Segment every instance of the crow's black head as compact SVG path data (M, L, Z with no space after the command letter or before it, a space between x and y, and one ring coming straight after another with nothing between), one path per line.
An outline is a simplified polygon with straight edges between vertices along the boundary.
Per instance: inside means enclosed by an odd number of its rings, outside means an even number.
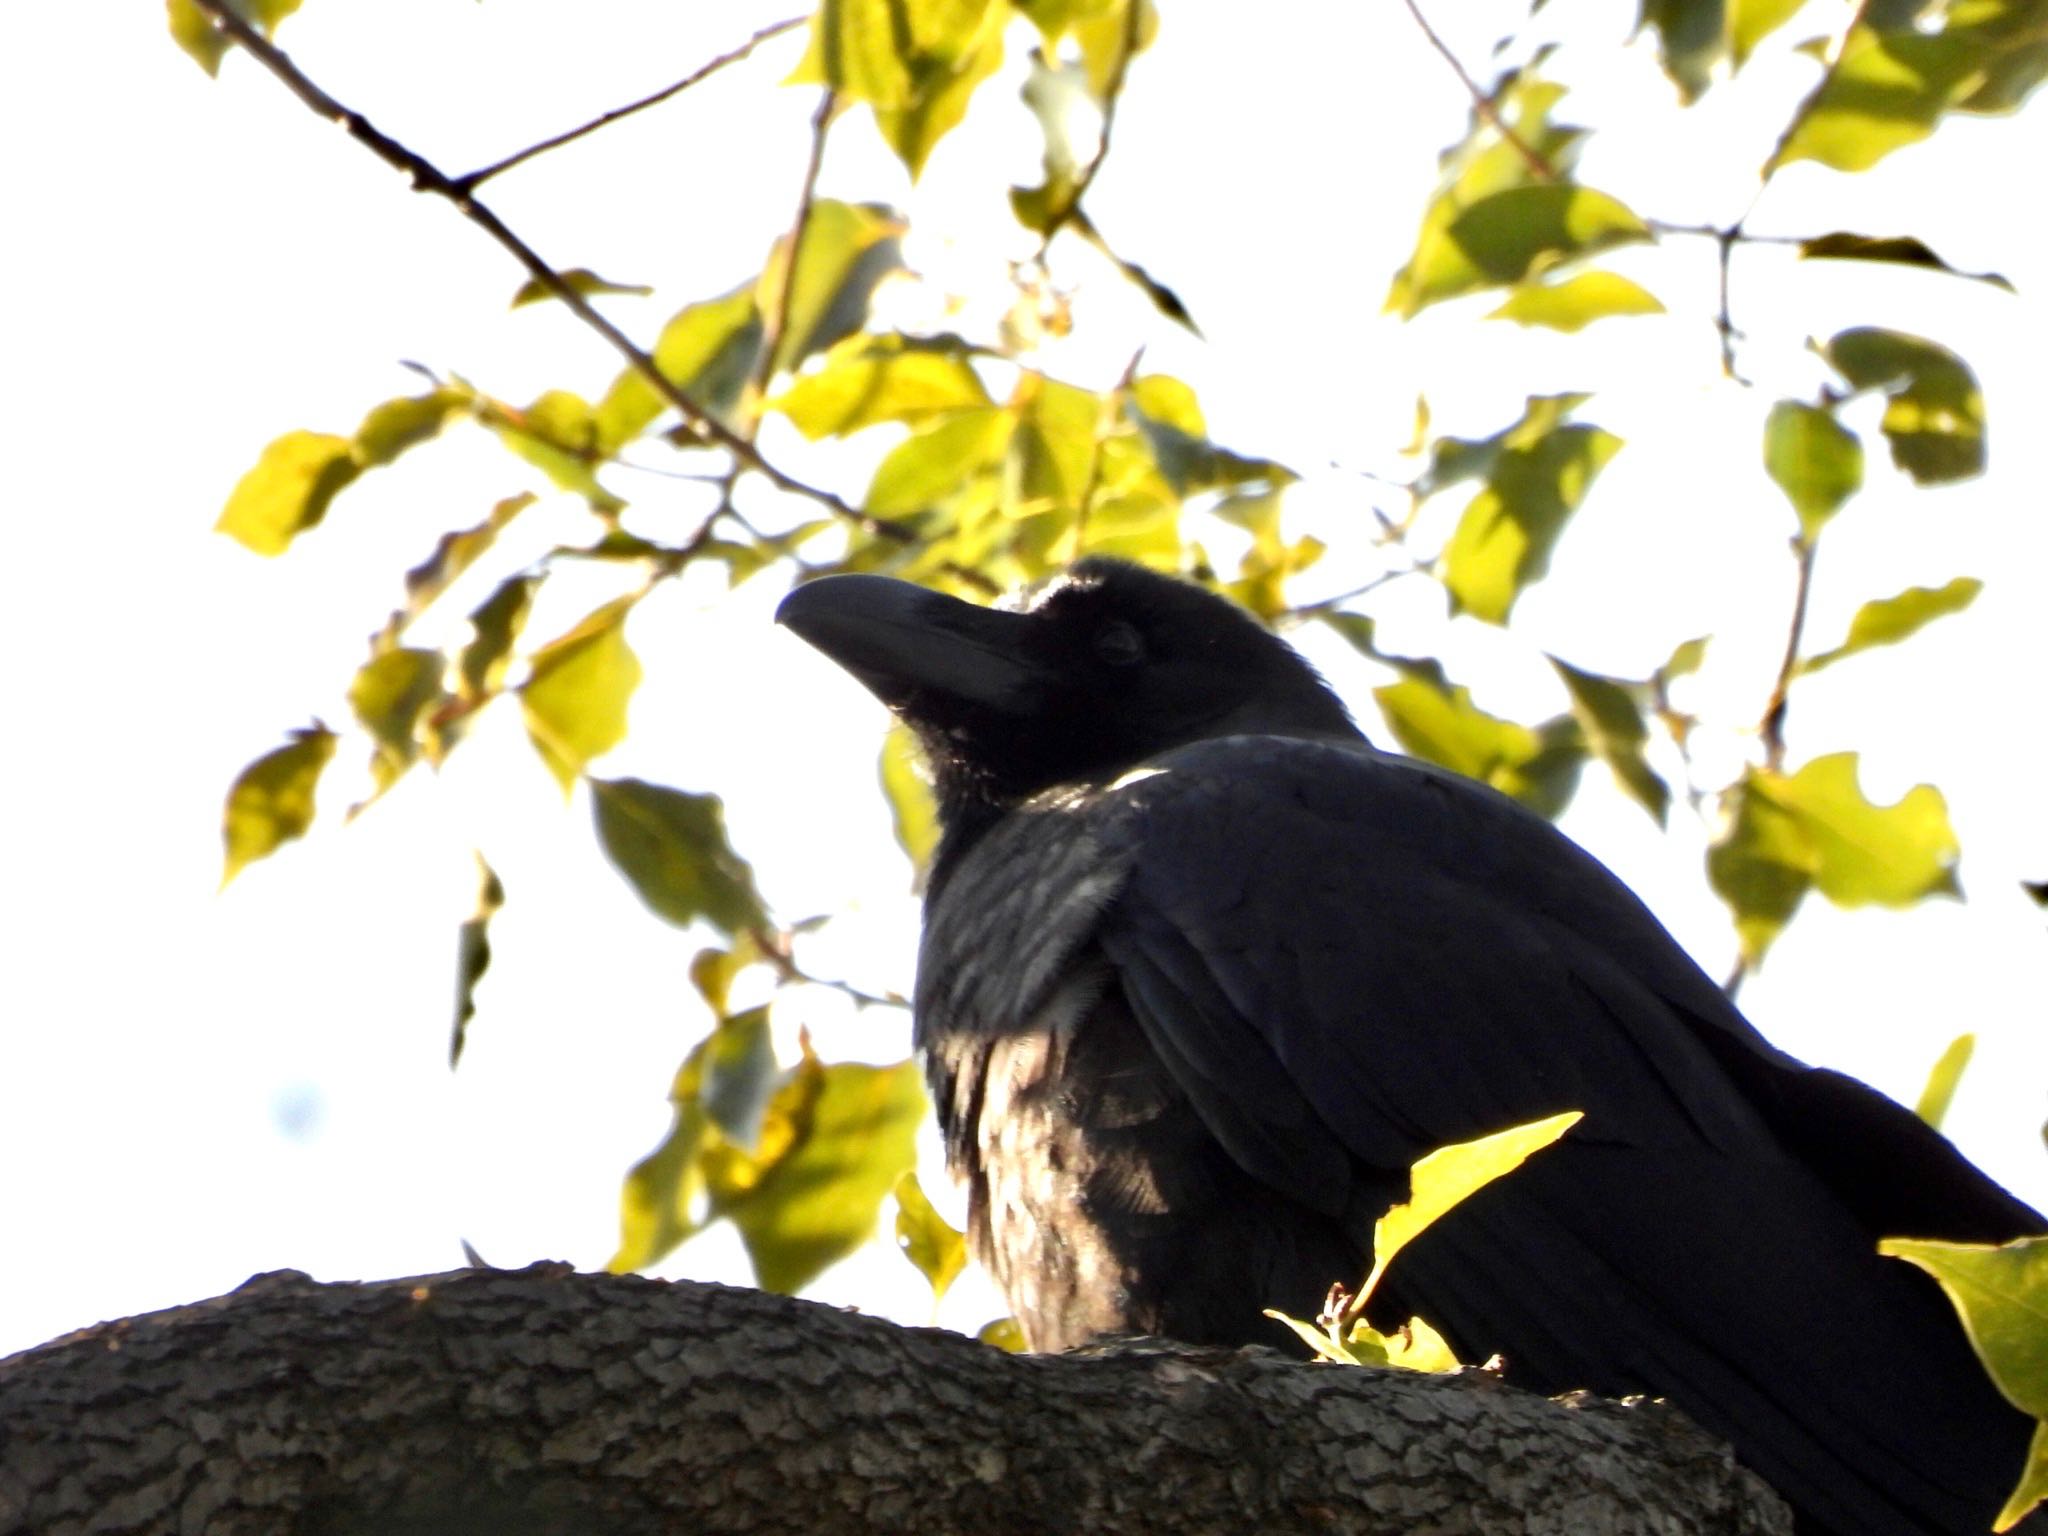
M1124 562L1093 557L1027 594L1018 608L983 608L900 581L865 574L823 578L791 592L776 618L850 671L917 732L933 767L942 813L950 818L978 804L1001 809L1055 785L1110 778L1165 750L1194 741L1235 734L1357 737L1342 706L1305 659L1229 602L1193 585Z

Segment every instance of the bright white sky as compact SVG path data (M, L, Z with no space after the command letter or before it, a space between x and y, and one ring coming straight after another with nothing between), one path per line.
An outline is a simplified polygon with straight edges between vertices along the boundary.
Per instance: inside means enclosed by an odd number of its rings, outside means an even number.
M595 849L582 796L566 808L503 707L438 782L422 772L351 827L339 762L316 835L217 894L219 801L234 772L315 712L340 725L345 682L432 537L536 479L479 436L454 436L345 494L324 529L269 563L207 532L229 488L271 437L298 426L347 432L371 402L413 390L412 357L517 400L552 384L598 393L615 360L562 313L505 308L520 275L477 231L405 186L240 58L213 84L168 44L153 7L36 6L13 14L0 76L9 211L0 304L14 537L3 625L12 729L0 823L6 910L0 1032L0 1353L91 1321L200 1298L282 1265L337 1279L452 1268L465 1237L492 1263L603 1262L615 1243L618 1178L666 1129L668 1076L703 1024L682 972L699 942L649 917ZM1948 793L1970 899L1902 915L1809 907L1743 997L1778 1042L1909 1098L1952 1033L1982 1036L1951 1126L1968 1151L2037 1204L2048 1198L2041 990L2048 926L2015 885L2048 875L2038 668L2048 404L2039 364L2048 255L2003 166L2048 164L2048 116L1955 125L1864 179L1805 168L1782 175L1757 229L1921 234L1962 269L2000 268L2022 291L1744 255L1735 293L1756 394L1716 378L1709 248L1631 257L1672 316L1607 323L1599 352L1448 311L1403 329L1377 313L1466 100L1400 10L1273 0L1248 28L1240 8L1169 4L1159 52L1138 62L1111 166L1090 203L1100 227L1189 301L1207 344L1157 323L1085 260L1081 334L1103 340L1055 366L1101 388L1133 350L1197 383L1220 440L1330 473L1297 498L1303 525L1344 546L1422 388L1443 428L1483 436L1509 421L1526 389L1598 388L1585 415L1630 440L1505 639L1392 587L1378 608L1394 648L1441 649L1489 708L1530 719L1561 705L1537 649L1637 677L1692 634L1718 636L1693 703L1731 727L1754 718L1774 668L1790 598L1789 514L1756 465L1758 422L1777 393L1809 396L1819 376L1801 341L1861 322L1931 334L1978 366L1990 406L1993 474L1939 495L1903 489L1874 444L1872 487L1826 534L1810 635L1832 644L1859 601L1971 573L1991 582L1977 606L1902 649L1845 663L1794 696L1792 761L1855 745L1879 801L1924 778ZM777 592L764 581L713 619L710 592L685 585L644 603L630 633L649 670L613 771L728 792L732 832L784 914L848 913L813 965L877 988L908 986L916 917L871 779L880 710L767 618ZM311 0L281 39L317 80L452 170L468 168L676 78L782 10L653 0ZM664 288L612 312L645 338L675 304L751 274L794 205L812 97L770 88L796 57L793 39L682 102L506 178L490 200L553 260ZM1638 124L1588 157L1584 175L1652 217L1725 220L1743 208L1776 121L1809 65L1766 67L1691 115L1644 69L1585 80L1566 117ZM998 83L916 192L917 264L959 289L999 276L1000 180L1035 180L1036 129ZM1733 939L1699 876L1700 828L1663 838L1592 769L1567 825L1641 891L1714 975L1726 971ZM481 844L510 890L467 1059L445 1068L454 939ZM817 1294L921 1320L921 1281L883 1248L824 1278ZM839 129L825 190L899 199L909 195L862 123ZM900 1057L903 1023L805 1002L827 1056ZM1442 5L1453 46L1475 63L1518 5ZM621 482L650 528L691 526L694 490ZM1622 37L1635 5L1607 0L1546 10L1577 37ZM1372 728L1370 668L1326 648L1316 654ZM717 1237L679 1253L667 1273L743 1276ZM965 1290L944 1317L971 1328L1000 1310L986 1290ZM817 470L857 494L872 447ZM1714 732L1703 771L1731 773L1740 738ZM581 612L566 592L529 633L545 637ZM565 504L531 538L577 530Z

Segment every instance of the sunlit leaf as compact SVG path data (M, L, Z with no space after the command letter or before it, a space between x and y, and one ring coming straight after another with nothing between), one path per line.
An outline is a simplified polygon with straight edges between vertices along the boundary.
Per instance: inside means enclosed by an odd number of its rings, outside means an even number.
M659 373L714 419L726 420L738 401L757 360L762 342L762 326L751 284L720 297L686 306L666 323L650 353ZM595 409L593 418L598 448L609 453L638 436L669 407L653 386L636 368L621 371Z
M1764 469L1790 500L1799 519L1802 538L1810 544L1850 496L1862 487L1864 463L1861 441L1824 409L1789 400L1776 403L1766 419L1763 447Z
M354 453L359 464L365 468L387 465L411 448L434 438L458 414L466 413L474 403L472 395L461 389L438 389L423 395L394 398L371 408L358 428L354 440Z
M1506 188L1475 200L1456 214L1406 274L1407 281L1398 308L1410 316L1426 305L1491 286L1518 283L1566 261L1650 238L1649 230L1637 215L1609 195L1569 183L1548 182Z
M1728 0L1728 26L1730 54L1733 67L1738 70L1745 64L1761 42L1785 23L1803 7L1805 0Z
M1255 485L1277 487L1297 480L1295 472L1271 460L1240 455L1211 441L1194 392L1181 379L1155 374L1134 380L1124 402L1125 415L1141 432L1155 464L1178 496L1186 497L1221 488Z
M911 733L900 723L893 723L884 738L879 767L882 788L891 812L894 835L913 865L915 881L920 887L938 840L939 824L931 783Z
M1656 679L1667 685L1676 679L1696 673L1703 664L1711 636L1699 636L1680 643L1655 675Z
M1915 1113L1923 1122L1936 1129L1940 1129L1950 1109L1961 1078L1974 1053L1976 1035L1966 1032L1957 1036L1943 1052L1932 1068L1915 1106Z
M1473 704L1469 690L1423 668L1410 667L1404 680L1375 689L1373 696L1402 750L1494 786L1547 817L1556 817L1571 797L1587 750L1570 718L1541 730L1490 715Z
M703 918L730 935L764 925L767 919L748 864L731 849L724 827L722 802L716 795L688 793L634 779L592 780L593 805L599 839L608 856L653 912L681 927Z
M1375 1224L1372 1244L1373 1268L1347 1309L1350 1319L1361 1315L1378 1282L1400 1251L1440 1218L1489 1183L1519 1168L1530 1156L1554 1143L1583 1118L1582 1111L1570 1111L1431 1152L1412 1166L1410 1199L1387 1210Z
M1809 158L1841 171L1864 171L1893 151L1927 137L1943 113L1966 96L1982 70L1983 58L1966 38L1951 32L1926 33L1910 29L1882 32L1862 23L1851 29L1836 60L1819 87L1806 102L1772 158L1771 167Z
M1506 301L1487 316L1569 333L1578 331L1594 321L1615 316L1665 313L1665 307L1654 295L1631 280L1606 271L1588 271L1555 283L1532 283L1515 286Z
M353 677L347 695L351 708L374 742L372 773L379 794L391 785L422 754L422 722L443 696L444 656L437 650L396 647L376 653Z
M1494 439L1486 447L1486 482L1466 508L1443 553L1439 573L1457 611L1468 612L1490 623L1505 623L1519 593L1546 573L1552 552L1570 516L1578 509L1597 475L1623 444L1619 438L1591 424L1559 424L1531 440ZM1531 399L1525 423L1539 414L1539 407L1555 403Z
M811 439L844 435L880 422L918 423L954 411L989 407L993 403L970 362L971 350L955 336L923 340L896 335L857 335L835 345L818 371L801 377L771 404Z
M1495 194L1517 188L1555 185L1570 176L1585 130L1553 123L1550 114L1565 94L1564 86L1542 78L1533 67L1524 67L1489 100L1487 111L1473 110L1466 138L1443 155L1439 187L1424 214L1414 251L1391 285L1386 308L1409 317L1427 304L1470 286L1471 264L1450 239L1449 230L1467 209ZM1496 118L1513 131L1512 142L1495 127Z
M394 615L389 629L394 638L423 613L494 544L497 536L515 517L538 499L531 493L522 493L498 501L484 520L468 528L452 530L440 536L432 552L422 562L404 573L405 602Z
M1001 65L1003 31L1009 8L998 0L829 0L813 16L808 49L792 78L796 82L829 85L842 96L871 105L882 136L916 178L939 139L962 119L974 88Z
M1890 1237L1878 1245L1880 1253L1908 1261L1935 1277L1960 1316L1967 1336L1999 1391L2023 1412L2039 1420L2048 1417L2048 1237L2031 1237L1998 1246ZM2037 1424L2022 1479L1996 1521L1995 1530L2005 1531L2048 1496L2048 1425Z
M925 512L945 501L972 479L1002 463L1016 424L1016 415L1003 407L967 410L936 419L914 430L913 434L886 455L874 473L863 506L874 515L894 517Z
M976 1337L979 1342L1009 1353L1027 1353L1028 1347L1020 1327L1013 1318L1004 1317L991 1321L978 1330Z
M296 536L322 521L333 498L361 473L350 438L301 430L288 433L267 444L256 465L237 483L215 527L259 555L273 556L282 553Z
M335 752L337 737L319 726L291 733L290 743L249 763L236 778L225 801L223 826L225 857L223 887L246 865L269 855L286 842L304 836L315 815L315 792L320 775Z
M758 1007L725 1017L705 1044L698 1097L709 1120L727 1142L750 1154L758 1149L769 1107L781 1085L767 1008Z
M533 655L529 678L519 691L528 734L566 794L589 762L618 744L625 734L628 702L641 677L641 665L626 641L623 623L635 600L629 596L605 605Z
M513 453L539 469L560 489L582 497L595 512L618 512L625 504L597 480L596 471L608 456L592 407L574 392L549 389L524 408L501 407L486 414L486 422Z
M1890 598L1868 601L1858 608L1843 644L1802 661L1801 670L1810 674L1864 650L1900 642L1938 618L1965 610L1983 588L1981 579L1958 576L1939 588L1913 587Z
M1844 232L1836 232L1800 241L1798 249L1802 258L1870 261L1919 267L1990 284L2013 292L2013 286L2008 279L1994 272L1971 273L1962 271L1945 262L1925 243L1914 237L1874 237Z
M215 26L211 16L190 0L166 0L168 26L173 40L211 75L216 75L220 61L233 45L227 34ZM266 36L272 34L280 21L298 9L301 0L237 0L235 10Z
M1845 752L1816 758L1792 776L1752 767L1725 798L1726 826L1707 856L1710 881L1733 913L1746 960L1756 964L1810 887L1844 908L1873 904L1897 907L1957 891L1954 866L1959 851L1942 795L1930 785L1914 786L1895 806L1879 807L1865 799L1857 782L1857 754Z
M866 1241L876 1228L881 1201L915 1160L915 1130L927 1111L921 1069L913 1059L886 1068L854 1063L822 1064L808 1052L767 1108L757 1158L727 1145L703 1159L712 1213L732 1219L746 1245L759 1285L768 1290L792 1293Z
M894 1233L898 1249L927 1281L931 1288L935 1307L964 1268L967 1255L964 1235L941 1217L922 1190L914 1170L905 1170L893 1189L898 1209Z
M775 372L791 371L806 358L863 329L872 292L882 279L902 266L899 239L906 226L899 216L880 206L823 198L815 200L805 221L786 310L786 323L775 349ZM756 301L762 313L781 313L779 277L784 265L785 236L767 267Z
M1608 766L1624 790L1661 825L1665 824L1671 796L1669 787L1648 763L1643 753L1649 735L1638 693L1642 686L1581 671L1553 656L1549 659L1566 687L1585 742Z
M1889 441L1894 462L1920 485L1957 480L1981 473L1985 462L1985 419L1983 399L1974 373L1959 356L1932 341L1898 332L1868 327L1839 332L1824 348L1826 358L1857 390L1878 389L1888 397L1880 427Z
M616 283L603 278L588 268L578 267L562 271L559 275L572 291L585 297L604 295L649 296L655 291L651 286ZM516 292L511 302L512 309L554 299L555 295L548 285L537 279L529 279Z
M493 955L488 932L491 920L504 903L505 893L501 880L479 853L477 860L480 887L474 912L460 925L458 936L456 1006L450 1046L450 1068L457 1066L465 1048L468 1027L476 1012L475 989L488 968Z

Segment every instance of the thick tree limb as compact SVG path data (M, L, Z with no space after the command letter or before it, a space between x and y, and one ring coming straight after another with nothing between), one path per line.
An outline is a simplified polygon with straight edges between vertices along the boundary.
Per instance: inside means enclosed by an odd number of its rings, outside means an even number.
M1673 1409L1536 1398L1475 1372L1457 1378L1300 1365L1267 1351L1197 1350L1145 1341L1075 1357L1011 1357L958 1335L912 1329L766 1293L539 1267L327 1286L288 1271L259 1277L226 1297L82 1331L0 1363L0 1534L513 1532L946 1532L1139 1531L1657 1533L1787 1533L1790 1521L1778 1500Z

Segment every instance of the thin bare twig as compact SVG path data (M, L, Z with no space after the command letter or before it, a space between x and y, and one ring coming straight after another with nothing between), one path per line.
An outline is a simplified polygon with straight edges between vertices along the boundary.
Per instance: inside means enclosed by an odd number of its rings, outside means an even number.
M1048 219L1036 259L1043 266L1053 238L1067 223L1078 221L1083 232L1093 234L1092 226L1081 211L1081 204L1108 157L1117 112L1130 61L1138 46L1138 31L1144 8L1137 0L1130 0L1126 10L1124 35L1103 95L1102 118L1095 150L1077 178L1068 196Z
M1546 183L1558 180L1558 174L1547 159L1510 127L1501 116L1493 97L1483 90L1427 20L1417 0L1405 0L1409 13L1432 47L1447 63L1467 89L1479 117L1519 154L1534 175Z
M649 355L606 318L551 265L461 185L413 149L383 133L359 113L343 105L302 73L290 59L233 9L229 0L192 0L218 27L264 66L316 114L334 122L381 159L410 177L415 190L444 197L509 252L541 287L611 345L666 403L682 413L696 431L718 444L783 491L815 501L873 534L908 542L916 535L903 523L870 515L831 492L801 481L763 458L749 440L721 423L664 374Z
M1817 542L1803 534L1792 542L1797 562L1797 583L1794 606L1785 650L1769 702L1759 725L1759 733L1765 752L1765 766L1773 772L1781 771L1786 753L1784 729L1789 699L1789 690L1797 672L1813 577Z
M608 112L575 128L540 141L498 161L454 179L454 184L467 193L486 181L540 155L591 134L608 125L669 100L720 71L749 57L762 44L805 24L811 18L802 15L763 27L738 47L707 62L686 77L654 93Z

